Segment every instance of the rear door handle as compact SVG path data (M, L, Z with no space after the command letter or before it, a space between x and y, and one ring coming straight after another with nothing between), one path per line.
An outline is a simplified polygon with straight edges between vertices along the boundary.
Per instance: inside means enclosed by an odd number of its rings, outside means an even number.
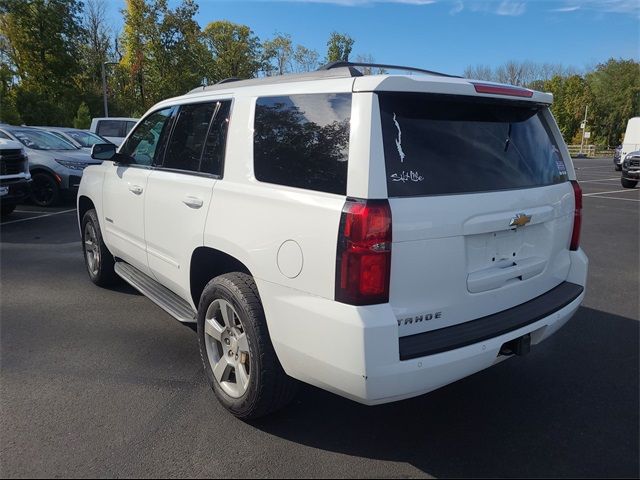
M139 195L143 193L143 189L141 186L137 185L129 185L129 191L137 195Z
M182 200L184 204L191 208L195 208L195 209L199 208L203 206L203 200L197 197L187 195L189 196L185 196L183 200Z

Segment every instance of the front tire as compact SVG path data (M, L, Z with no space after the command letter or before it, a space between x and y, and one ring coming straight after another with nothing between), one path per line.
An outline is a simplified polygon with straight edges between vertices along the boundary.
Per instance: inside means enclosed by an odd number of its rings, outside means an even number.
M620 171L622 170L622 166L617 164L615 164L614 167L615 167L615 171Z
M104 287L110 286L117 282L118 277L114 270L115 260L104 243L99 224L96 211L93 208L85 213L82 220L82 242L83 250L87 271L92 282L99 286Z
M297 389L297 382L286 375L273 348L267 327L263 309L255 282L251 276L243 273L235 272L216 277L207 284L202 294L198 310L198 335L201 357L208 381L220 403L233 415L244 420L256 419L271 413L283 407L291 401Z
M55 178L50 174L42 172L36 172L32 176L31 201L36 205L42 207L50 207L54 206L59 202L60 196L60 188Z
M622 178L621 180L621 184L623 188L635 188L638 183L638 181L626 179L627 178Z

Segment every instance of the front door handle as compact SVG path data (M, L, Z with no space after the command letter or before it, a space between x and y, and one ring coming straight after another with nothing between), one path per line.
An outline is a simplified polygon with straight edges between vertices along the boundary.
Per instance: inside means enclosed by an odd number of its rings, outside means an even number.
M137 185L129 185L129 191L137 195L139 195L143 193L143 189L141 186Z
M197 197L193 196L187 196L183 198L183 203L188 206L188 207L197 209L203 206L203 200Z

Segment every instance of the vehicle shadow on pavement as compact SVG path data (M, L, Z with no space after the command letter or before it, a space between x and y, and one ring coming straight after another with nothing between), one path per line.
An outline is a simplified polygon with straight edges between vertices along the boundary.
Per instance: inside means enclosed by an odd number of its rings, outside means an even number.
M639 321L588 308L581 308L572 321L554 336L534 348L528 356L509 360L490 369L421 397L385 406L365 407L311 387L304 387L293 405L276 415L253 424L262 431L303 445L353 456L408 463L428 474L438 477L638 477L639 373Z

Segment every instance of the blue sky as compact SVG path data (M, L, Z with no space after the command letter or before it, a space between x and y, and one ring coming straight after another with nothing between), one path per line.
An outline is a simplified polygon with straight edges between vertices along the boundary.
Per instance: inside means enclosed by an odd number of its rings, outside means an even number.
M349 33L355 40L353 54L371 54L377 62L409 65L459 74L469 65L484 64L495 66L512 59L565 64L581 69L592 66L611 57L640 59L640 0L253 0L198 0L200 8L197 19L201 26L215 20L224 19L249 25L261 39L272 37L276 31L290 34L294 42L316 49L322 57L326 52L326 42L330 31ZM124 6L124 0L108 1L109 12L116 32L123 26L120 11ZM180 1L168 0L172 7Z

